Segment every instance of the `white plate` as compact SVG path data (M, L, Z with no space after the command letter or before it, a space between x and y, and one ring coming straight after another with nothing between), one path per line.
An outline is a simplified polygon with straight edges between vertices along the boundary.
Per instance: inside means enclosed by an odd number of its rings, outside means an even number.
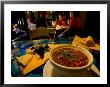
M43 77L65 77L63 76L57 72L55 68L51 65L50 61L47 61L44 67L43 72ZM99 77L100 73L96 66L94 64L91 66L91 70L88 70L85 72L84 73L82 76L83 77Z

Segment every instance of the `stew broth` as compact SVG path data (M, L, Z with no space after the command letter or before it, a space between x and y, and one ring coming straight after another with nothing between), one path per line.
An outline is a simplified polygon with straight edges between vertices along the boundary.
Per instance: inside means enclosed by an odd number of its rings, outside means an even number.
M52 53L52 57L53 61L54 61L59 64L64 66L71 67L80 67L86 65L88 63L88 59L86 55L80 51L77 50L72 48L60 48L56 50L55 50L53 54Z

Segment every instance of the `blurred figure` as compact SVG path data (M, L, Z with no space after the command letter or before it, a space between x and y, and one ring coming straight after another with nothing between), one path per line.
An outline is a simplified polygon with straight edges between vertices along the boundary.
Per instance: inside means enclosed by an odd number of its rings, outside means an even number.
M66 29L67 29L69 25L67 24L67 20L64 20L62 23L63 28Z
M11 27L11 39L14 40L12 39L16 38L16 33L17 32L13 31L14 27L14 24L12 24Z
M55 28L56 28L56 21L53 21L52 19L52 27Z
M21 35L21 31L22 31L16 23L14 26L13 24L13 30L15 33L17 38L18 37Z
M36 29L36 24L32 23L33 21L32 20L32 16L28 15L27 16L27 22L29 30L33 30Z
M74 37L76 35L80 35L81 29L81 20L80 16L78 12L74 12L74 14L71 10L70 15L69 25L68 29L67 29L63 32L61 33L60 38L61 36L70 37Z
M37 11L36 18L36 27L46 27L46 23L47 19L46 16L46 12L44 11L39 11L38 13Z
M74 12L70 12L70 19L69 24L70 28L75 28L75 19L73 13Z
M76 34L80 36L80 35L82 31L82 23L80 15L80 12L76 12L74 13L75 21L75 28Z
M65 31L65 28L66 30L68 26L67 21L65 18L66 17L62 14L59 14L59 17L56 23L56 38L58 38L58 34L59 35L63 32Z
M57 25L61 26L63 21L64 21L64 15L63 14L59 14L57 22Z

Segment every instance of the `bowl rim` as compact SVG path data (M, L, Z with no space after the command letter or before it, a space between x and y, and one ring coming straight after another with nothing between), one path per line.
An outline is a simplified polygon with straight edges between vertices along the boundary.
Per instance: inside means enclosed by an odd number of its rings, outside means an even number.
M50 49L49 58L50 62L55 65L61 68L72 70L74 69L75 70L84 69L92 65L94 59L92 54L86 49L82 47L78 46L74 46L67 45L63 46L60 46L56 47L51 50ZM83 52L86 56L91 56L89 58L87 57L89 60L92 60L90 61L85 65L80 67L69 67L61 65L57 63L53 60L52 61L52 57L51 57L54 51L55 50L59 48L61 48L62 47L70 47L68 48L72 47L70 48L74 47L75 50L75 48L78 49L82 49L79 51L83 50ZM88 53L85 54L84 51Z

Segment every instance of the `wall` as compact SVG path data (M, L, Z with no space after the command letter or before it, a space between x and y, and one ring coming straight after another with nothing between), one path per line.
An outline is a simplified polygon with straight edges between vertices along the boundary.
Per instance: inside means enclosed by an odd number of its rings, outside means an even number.
M86 17L87 12L85 11L81 11L80 14L82 22L82 28L84 31L84 28Z

